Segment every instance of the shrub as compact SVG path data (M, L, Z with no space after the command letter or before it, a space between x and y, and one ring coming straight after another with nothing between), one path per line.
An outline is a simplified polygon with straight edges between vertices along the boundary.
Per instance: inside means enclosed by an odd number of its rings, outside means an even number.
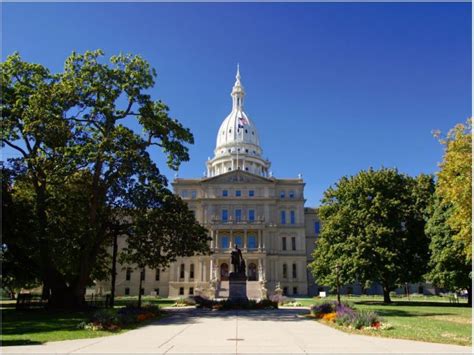
M336 304L333 302L325 302L318 305L315 305L311 307L311 314L317 317L321 317L325 314L334 312L336 309Z
M360 329L364 327L371 327L375 325L378 322L380 326L381 320L379 316L376 312L370 311L366 311L362 310L357 312L356 311L356 316L353 321L351 325L355 328Z

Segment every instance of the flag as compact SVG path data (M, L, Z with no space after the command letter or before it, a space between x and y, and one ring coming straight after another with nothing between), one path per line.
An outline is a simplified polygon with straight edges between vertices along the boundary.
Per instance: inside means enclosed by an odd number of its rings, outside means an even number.
M245 124L246 125L249 125L249 121L244 116L240 116L238 119L238 124L239 128L243 128Z

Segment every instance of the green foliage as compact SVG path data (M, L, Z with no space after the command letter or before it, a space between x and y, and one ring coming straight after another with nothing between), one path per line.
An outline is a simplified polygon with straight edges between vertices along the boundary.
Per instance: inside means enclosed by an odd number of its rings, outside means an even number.
M431 240L430 244L431 258L429 264L429 271L425 277L436 285L449 290L457 291L468 288L471 293L471 281L472 263L471 259L460 257L464 253L466 246L463 240L455 237L455 234L450 227L448 221L452 213L453 208L441 202L440 198L436 197L431 208L431 216L428 221L426 227L426 232Z
M438 178L436 190L443 203L450 207L450 214L446 221L449 225L455 239L464 246L464 255L468 260L472 260L472 118L464 124L459 124L449 131L446 137L441 137L440 142L445 148L443 160L440 166L441 170L438 173ZM439 137L439 131L436 135Z
M150 154L157 146L165 153L169 167L176 170L181 162L189 160L187 144L193 144L193 137L189 130L168 115L169 109L161 100L154 101L147 92L155 83L156 72L141 56L121 55L111 57L108 63L103 60L103 51L97 50L80 54L74 53L66 60L63 72L53 74L42 65L24 62L17 52L0 64L2 96L1 107L3 116L2 147L6 145L16 150L20 157L7 161L12 177L9 187L13 201L6 207L19 217L6 231L6 250L24 250L25 262L35 269L47 289L51 291L51 306L77 306L83 302L85 288L91 281L105 276L105 250L113 234L139 234L149 228L146 224L164 220L157 211L148 213L135 223L132 210L155 210L167 206L167 214L179 210L181 215L168 224L154 240L155 242L168 231L175 235L185 229L197 233L187 248L184 239L168 239L159 245L167 252L157 263L163 266L182 250L185 255L189 255L193 247L204 251L205 238L193 219L185 216L188 210L167 190L167 178L162 175ZM27 206L29 210L23 215L18 215L17 210ZM142 130L138 133L130 128L135 123Z
M319 212L323 228L313 253L314 261L309 265L317 283L335 287L337 275L342 285L358 281L364 284L377 281L383 285L386 301L390 303L389 292L401 283L419 281L425 272L428 259L428 247L429 241L424 232L426 209L430 201L434 187L432 177L424 175L414 178L400 173L394 169L385 169L377 170L369 169L351 177L343 177L336 185L325 192ZM336 273L336 265L340 269Z

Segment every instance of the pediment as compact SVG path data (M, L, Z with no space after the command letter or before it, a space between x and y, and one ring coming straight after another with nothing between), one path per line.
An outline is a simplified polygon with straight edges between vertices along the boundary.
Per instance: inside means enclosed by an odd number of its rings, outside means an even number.
M253 174L239 170L235 170L217 176L208 178L203 181L203 183L229 184L230 183L234 184L238 183L245 184L249 183L253 184L258 183L272 183L275 181L272 179L263 177Z

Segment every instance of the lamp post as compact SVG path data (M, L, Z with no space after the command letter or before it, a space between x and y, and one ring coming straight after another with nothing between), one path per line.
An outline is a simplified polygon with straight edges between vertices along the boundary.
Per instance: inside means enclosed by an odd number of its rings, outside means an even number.
M337 299L338 305L341 305L340 294L340 286L339 277L340 265L338 264L336 264L336 285Z

